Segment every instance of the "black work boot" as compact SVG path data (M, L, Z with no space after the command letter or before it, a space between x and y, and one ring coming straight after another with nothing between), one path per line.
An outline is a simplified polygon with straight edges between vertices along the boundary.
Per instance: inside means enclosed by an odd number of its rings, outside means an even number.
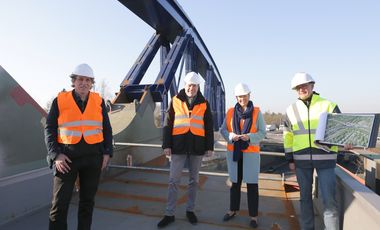
M175 221L175 216L173 215L174 216L169 216L165 215L163 218L157 225L158 228L162 228L165 227L171 223Z
M255 228L257 228L258 227L257 220L251 219L250 223L250 227Z
M189 222L194 225L198 222L198 220L195 214L193 214L195 213L191 211L187 211L186 214L186 216Z

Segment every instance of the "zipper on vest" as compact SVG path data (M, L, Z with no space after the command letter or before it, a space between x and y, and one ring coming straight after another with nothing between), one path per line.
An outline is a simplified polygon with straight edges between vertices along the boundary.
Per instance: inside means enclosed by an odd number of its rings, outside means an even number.
M309 141L309 150L310 158L311 162L313 160L312 155L312 153L311 146L312 148L311 143L311 138L310 123L310 110L309 105L307 106L308 112L308 125Z

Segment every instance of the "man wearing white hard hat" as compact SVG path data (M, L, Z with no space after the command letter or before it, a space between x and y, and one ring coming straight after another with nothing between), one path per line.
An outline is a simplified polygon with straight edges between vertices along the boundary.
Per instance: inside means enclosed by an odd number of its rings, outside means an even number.
M96 93L90 91L94 83L94 74L92 68L87 64L80 64L74 70L70 76L73 90L66 92L60 92L52 103L47 119L45 129L45 140L48 151L47 160L54 173L53 182L53 197L49 217L49 230L68 229L67 221L68 210L74 186L77 176L80 178L80 184L77 229L91 229L92 218L95 196L98 186L101 172L106 166L112 153L112 130L104 100ZM74 226L68 228L73 230Z
M173 97L169 107L166 113L163 131L163 142L162 147L166 156L171 158L169 185L165 215L162 220L158 223L157 227L162 228L175 221L175 210L178 192L182 171L186 161L188 162L189 171L188 198L186 208L186 217L191 224L196 224L198 220L194 212L201 162L204 155L211 156L213 152L214 141L213 122L211 110L209 104L200 91L201 76L194 72L188 72L184 78L185 86L177 95Z
M243 181L247 184L247 197L250 220L250 227L257 228L258 224L258 212L259 198L258 179L260 171L260 142L266 135L266 127L265 122L261 113L259 107L253 105L253 103L250 99L251 92L248 86L242 82L236 85L234 92L237 102L234 107L230 108L227 112L225 120L221 127L220 133L227 142L227 154L226 154L229 177L232 183L230 190L230 206L228 212L223 216L223 221L228 221L235 217L240 209L241 185Z
M324 222L326 229L339 229L339 219L335 194L336 180L335 171L338 147L336 146L330 146L327 152L314 144L315 131L318 125L319 119L321 113L340 113L338 106L334 103L319 96L319 94L313 91L315 82L309 73L301 72L295 74L291 82L291 89L295 90L298 96L298 100L287 108L286 113L286 120L284 126L284 146L286 159L289 163L289 168L293 171L295 170L300 188L301 224L301 229L314 229L314 211L312 197L313 174L315 169L318 175L319 186L325 207L324 214Z

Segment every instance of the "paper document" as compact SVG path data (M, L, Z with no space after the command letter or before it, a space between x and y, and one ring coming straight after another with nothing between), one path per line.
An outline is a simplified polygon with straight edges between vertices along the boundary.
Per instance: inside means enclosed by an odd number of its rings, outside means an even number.
M315 141L320 142L318 141L323 141L324 139L326 126L328 113L326 112L325 112L320 115L318 126L315 135Z

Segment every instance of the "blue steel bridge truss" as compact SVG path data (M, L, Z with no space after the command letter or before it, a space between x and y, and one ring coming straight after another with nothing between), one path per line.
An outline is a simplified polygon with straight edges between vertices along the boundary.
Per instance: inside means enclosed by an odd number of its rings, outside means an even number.
M199 73L205 79L204 90L204 95L210 104L214 120L214 129L218 130L222 123L225 115L225 88L218 69L211 55L202 39L196 29L178 3L174 0L118 0L125 6L149 25L155 30L155 32L120 85L120 91L113 103L129 103L135 100L140 101L143 95L146 91L150 92L155 102L161 102L161 109L163 113L168 107L168 92L173 97L179 90L179 83L181 79L183 66L185 66L185 73L192 71ZM154 84L140 84L146 71L151 64L154 58L160 49L160 69ZM175 74L180 67L178 79L176 79Z

